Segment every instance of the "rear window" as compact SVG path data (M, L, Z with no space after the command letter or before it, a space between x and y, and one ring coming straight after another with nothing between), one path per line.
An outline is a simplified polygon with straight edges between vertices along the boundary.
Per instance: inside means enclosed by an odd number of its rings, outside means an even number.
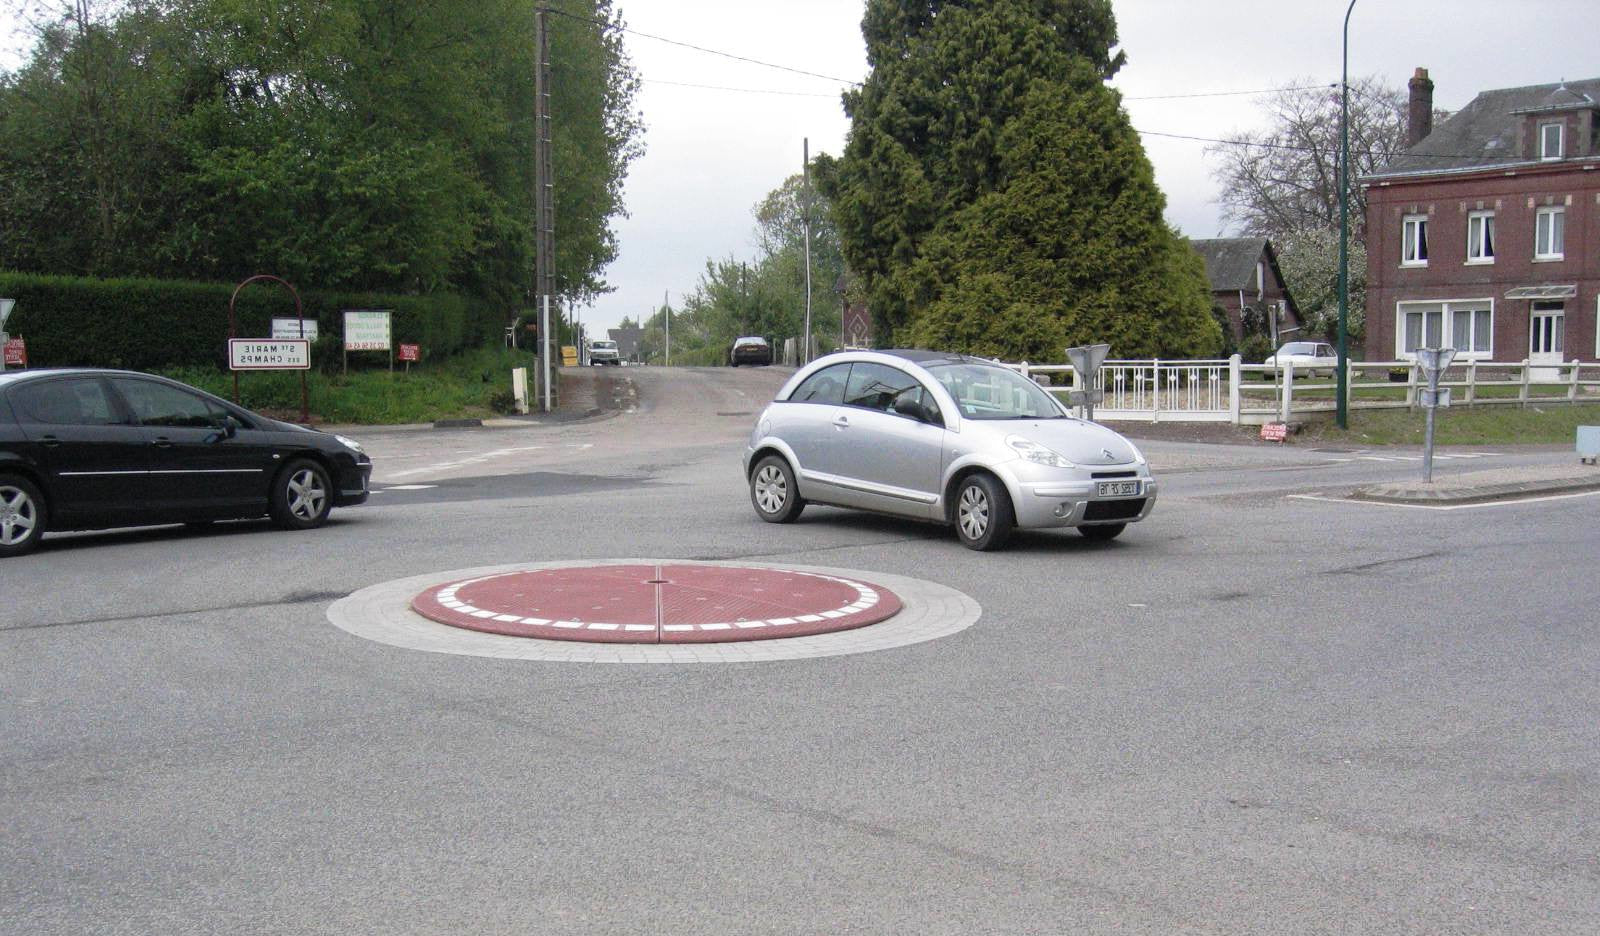
M744 337L738 339L735 343L735 347L756 346L767 346L766 339L759 337Z
M24 383L14 388L9 395L19 421L56 425L112 425L120 422L99 379L92 377L77 377Z

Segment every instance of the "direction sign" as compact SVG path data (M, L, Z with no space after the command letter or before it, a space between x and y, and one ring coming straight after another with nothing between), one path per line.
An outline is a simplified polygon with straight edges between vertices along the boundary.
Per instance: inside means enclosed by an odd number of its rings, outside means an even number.
M310 341L303 339L280 339L274 340L252 339L229 339L230 370L286 370L290 369L307 370L311 366Z

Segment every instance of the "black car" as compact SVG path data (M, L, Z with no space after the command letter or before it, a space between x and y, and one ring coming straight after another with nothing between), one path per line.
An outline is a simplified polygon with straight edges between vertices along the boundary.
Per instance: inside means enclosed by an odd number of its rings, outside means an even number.
M736 367L742 364L769 365L774 361L772 347L765 338L757 336L739 337L730 349L729 364Z
M99 369L0 371L0 557L21 554L34 548L44 532L271 516L276 525L291 530L316 528L325 522L332 507L365 503L372 464L357 443L346 438L266 418L179 382L147 374Z

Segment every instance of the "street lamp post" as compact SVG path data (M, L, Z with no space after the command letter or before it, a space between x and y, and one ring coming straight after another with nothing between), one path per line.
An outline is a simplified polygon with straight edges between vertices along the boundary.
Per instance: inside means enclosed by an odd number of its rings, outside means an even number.
M1338 291L1339 306L1337 343L1338 365L1336 388L1336 421L1339 429L1348 429L1348 247L1349 225L1348 221L1349 163L1348 100L1348 33L1349 19L1357 0L1350 0L1344 20L1343 35L1341 88L1341 151L1339 181L1340 231Z

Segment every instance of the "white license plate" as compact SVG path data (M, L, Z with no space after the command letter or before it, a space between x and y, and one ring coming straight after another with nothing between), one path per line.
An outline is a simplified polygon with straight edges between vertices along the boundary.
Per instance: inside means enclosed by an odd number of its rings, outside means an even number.
M1126 480L1122 481L1102 481L1096 483L1096 493L1098 497L1117 497L1138 496L1141 491L1141 482L1137 480Z

